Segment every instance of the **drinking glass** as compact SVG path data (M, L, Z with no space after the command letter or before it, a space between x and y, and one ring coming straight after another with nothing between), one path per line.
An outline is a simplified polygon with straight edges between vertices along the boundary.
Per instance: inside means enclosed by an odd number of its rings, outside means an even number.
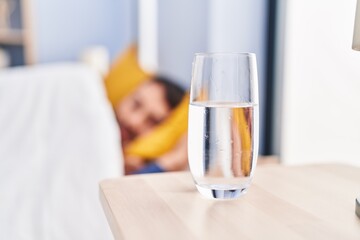
M255 54L251 53L197 53L194 58L191 85L190 96L188 138L188 153L190 170L197 188L200 193L206 197L214 199L230 199L237 198L246 193L252 179L257 160L259 135L258 130L259 121L258 104L258 80Z

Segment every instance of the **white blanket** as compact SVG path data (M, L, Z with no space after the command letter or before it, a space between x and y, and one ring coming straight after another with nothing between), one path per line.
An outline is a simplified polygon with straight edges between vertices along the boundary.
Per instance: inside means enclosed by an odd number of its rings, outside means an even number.
M120 147L119 131L111 108L108 102L99 76L90 69L80 64L64 63L30 67L24 67L7 70L0 70L0 240L27 239L33 240L54 239L112 239L111 233L101 208L98 196L98 184L101 179L122 175L122 155Z

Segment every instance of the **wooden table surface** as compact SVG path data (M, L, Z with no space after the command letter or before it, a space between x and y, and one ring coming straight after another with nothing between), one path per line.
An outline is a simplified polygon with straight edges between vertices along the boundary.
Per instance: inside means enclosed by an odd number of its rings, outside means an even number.
M342 165L332 165L313 165L290 167L278 165L269 165L258 167L255 172L254 180L247 194L236 200L210 200L203 197L197 192L189 172L185 172L139 175L107 180L100 182L100 199L115 239L255 239L342 239L360 239L360 219L355 216L355 198L360 196L360 168Z

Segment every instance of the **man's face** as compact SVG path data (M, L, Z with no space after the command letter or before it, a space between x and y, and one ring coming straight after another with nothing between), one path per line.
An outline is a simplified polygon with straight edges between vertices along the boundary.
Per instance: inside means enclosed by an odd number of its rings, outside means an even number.
M150 81L151 82L146 82L141 85L132 93L120 102L115 110L117 118L121 128L121 135L123 143L126 143L133 139L150 131L155 126L164 120L170 114L170 109L165 99L165 90L160 84Z

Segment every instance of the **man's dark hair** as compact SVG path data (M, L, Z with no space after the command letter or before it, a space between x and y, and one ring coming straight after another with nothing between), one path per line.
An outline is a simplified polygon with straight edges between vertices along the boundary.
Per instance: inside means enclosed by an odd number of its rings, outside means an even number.
M178 85L168 78L164 76L161 76L157 75L159 76L153 76L152 81L159 84L164 87L165 93L165 97L168 104L171 109L175 108L181 101L185 94L185 91Z

